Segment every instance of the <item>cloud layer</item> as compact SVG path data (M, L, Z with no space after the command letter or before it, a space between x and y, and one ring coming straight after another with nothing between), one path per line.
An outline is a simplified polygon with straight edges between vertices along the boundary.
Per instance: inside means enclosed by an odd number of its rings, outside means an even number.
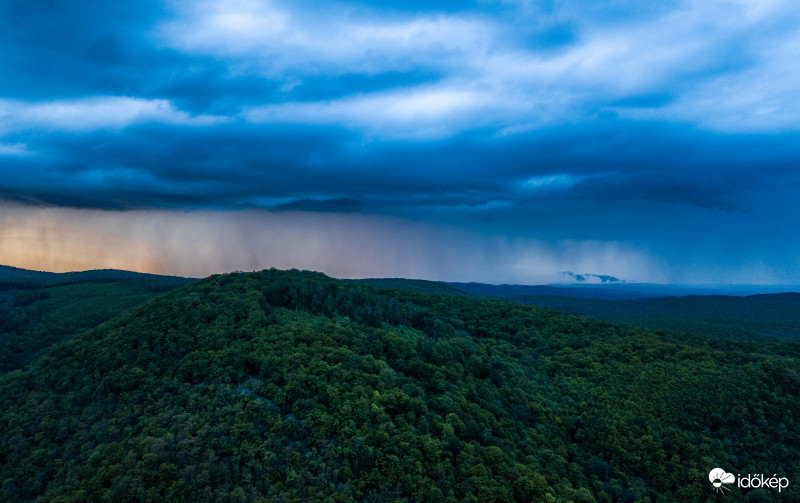
M0 198L33 206L114 210L169 210L307 212L315 218L388 218L468 232L486 239L531 240L555 251L564 242L596 242L646 249L682 278L700 266L724 280L740 269L759 270L758 281L800 282L800 239L788 231L799 217L794 198L800 186L800 66L800 4L787 0L735 0L595 3L577 0L562 2L492 1L470 2L293 2L260 0L164 2L90 2L55 2L34 6L8 1L0 11ZM617 275L612 270L578 270Z

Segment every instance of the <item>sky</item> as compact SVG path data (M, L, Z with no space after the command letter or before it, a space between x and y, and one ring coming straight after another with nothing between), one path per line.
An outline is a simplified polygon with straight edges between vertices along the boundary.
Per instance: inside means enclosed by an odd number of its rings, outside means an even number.
M793 0L667 1L509 0L400 2L220 1L7 1L0 3L0 264L52 271L115 268L199 277L219 272L277 267L319 270L335 277L400 277L498 283L570 282L578 274L610 275L626 281L677 284L800 284L800 64L800 3Z

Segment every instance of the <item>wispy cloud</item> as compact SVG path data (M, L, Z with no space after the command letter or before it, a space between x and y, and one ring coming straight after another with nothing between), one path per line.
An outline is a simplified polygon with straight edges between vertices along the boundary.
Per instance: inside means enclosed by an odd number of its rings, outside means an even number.
M432 87L421 87L320 102L294 102L254 107L244 110L243 117L252 123L281 124L337 125L380 134L387 137L429 139L450 136L461 129L457 121L474 124L474 116L494 109L497 103L491 93L480 94L473 91L436 86Z
M397 19L379 12L339 6L308 13L277 2L244 1L224 4L212 3L179 4L175 19L162 24L157 31L164 44L183 51L211 55L228 61L231 72L255 71L284 82L283 89L290 91L321 72L337 74L436 69L441 77L436 88L399 89L374 95L356 90L339 100L316 103L293 102L291 92L277 103L251 107L250 114L282 121L288 117L361 128L371 126L382 134L399 115L406 124L416 121L425 129L435 116L438 131L454 132L487 125L486 114L437 114L457 97L459 107L480 101L492 111L490 125L512 133L535 116L537 126L575 121L589 109L632 96L671 93L675 102L663 111L657 108L628 113L648 118L712 124L723 129L763 128L769 119L762 117L781 109L775 105L796 97L797 72L784 63L796 57L797 40L785 18L800 19L796 8L786 2L706 2L664 11L660 15L624 25L597 23L568 8L548 14L552 17L569 15L580 36L555 52L524 44L506 34L509 20L487 11L466 15L462 12L409 14ZM773 117L782 128L795 122L793 112L784 109ZM414 114L415 105L428 95L433 103L428 113ZM342 119L362 117L364 108L370 108L372 121ZM535 27L523 36L536 37ZM539 11L529 16L549 16ZM726 92L714 94L721 86Z
M187 113L179 110L168 100L125 97L91 97L77 100L59 100L32 103L8 100L0 100L0 132L23 129L36 129L72 131L81 132L99 129L120 129L136 123L155 122L178 125L198 126L215 124L229 120L227 118L208 116L191 116Z
M159 25L153 34L156 39L167 46L191 53L207 54L231 60L235 68L257 71L269 76L298 72L310 74L321 72L345 73L353 71L369 73L427 64L437 66L448 63L447 55L467 56L481 50L490 37L491 26L484 21L445 14L410 16L398 19L391 16L363 13L345 4L326 4L311 11L276 2L241 0L233 2L199 2L175 4L176 18Z
M549 190L566 189L571 187L580 182L585 177L579 177L568 174L556 174L552 175L537 176L526 180L521 184L524 190L538 191Z
M31 155L32 153L25 144L18 143L16 144L4 144L0 143L0 156L24 156Z

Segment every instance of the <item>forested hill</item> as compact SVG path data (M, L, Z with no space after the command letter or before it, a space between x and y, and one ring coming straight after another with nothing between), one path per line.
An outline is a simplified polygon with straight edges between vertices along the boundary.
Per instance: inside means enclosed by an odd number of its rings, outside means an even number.
M800 293L787 292L749 295L724 295L712 289L647 285L628 285L560 286L494 285L474 283L444 283L428 281L395 279L358 280L367 284L428 293L444 293L477 298L500 300L552 308L570 313L617 323L646 327L652 330L660 329L709 335L732 339L758 340L783 339L800 340ZM760 287L779 292L778 287Z
M800 340L800 293L775 293L744 296L714 295L650 298L623 300L609 300L582 298L569 298L543 295L529 296L516 296L507 300L552 308L567 312L614 322L646 327L653 330L661 329L710 335L731 339L752 340L772 340L777 339Z
M286 501L463 502L540 501L585 502L799 501L800 497L800 344L793 342L755 343L632 329L527 305L392 290L333 280L317 273L273 271L220 275L174 289L54 348L35 362L0 379L0 501ZM784 490L731 488L736 494L716 495L707 475L715 467L738 473L786 476L791 484Z
M189 278L136 272L113 269L105 269L57 273L24 269L4 265L0 265L0 289L32 289L51 286L93 282L116 282L125 281L151 285L169 285L176 286L194 280Z
M80 332L96 326L122 312L179 285L194 281L190 279L116 270L99 270L64 273L56 273L33 271L0 265L0 375L22 367L51 347Z

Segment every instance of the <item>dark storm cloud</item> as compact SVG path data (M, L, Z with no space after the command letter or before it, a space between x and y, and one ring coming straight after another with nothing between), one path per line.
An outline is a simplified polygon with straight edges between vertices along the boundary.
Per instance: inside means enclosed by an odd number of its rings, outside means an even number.
M14 173L25 172L27 188L64 193L64 200L95 207L116 199L112 207L178 206L182 204L216 207L282 207L307 201L361 201L351 207L397 208L437 205L458 211L502 201L496 210L535 201L569 200L572 205L584 205L591 201L639 199L690 204L702 208L743 208L742 195L772 181L772 177L760 175L768 171L778 176L792 168L791 160L798 156L797 142L776 142L774 138L690 132L672 126L617 123L562 128L497 139L489 132L474 132L435 142L379 141L364 145L356 134L329 127L256 127L242 123L193 128L155 124L130 126L121 132L64 133L47 135L44 147L51 155L17 156L1 168L9 181Z
M800 9L792 2L604 2L463 2L290 2L259 0L167 2L50 2L5 2L0 13L0 198L29 204L102 209L256 209L378 214L441 222L512 236L541 236L547 240L604 239L669 249L681 224L690 228L680 239L698 239L722 229L746 250L753 240L737 228L759 233L764 244L791 250L798 243L776 231L798 215L791 203L800 183L795 173L800 157L799 85L800 38L796 30Z
M153 66L154 53L142 31L153 18L159 15L157 2L106 2L90 0L79 4L61 0L49 0L35 3L13 0L0 5L0 56L4 76L0 81L0 94L18 99L47 99L92 94L114 81L132 80L139 82L138 72Z

